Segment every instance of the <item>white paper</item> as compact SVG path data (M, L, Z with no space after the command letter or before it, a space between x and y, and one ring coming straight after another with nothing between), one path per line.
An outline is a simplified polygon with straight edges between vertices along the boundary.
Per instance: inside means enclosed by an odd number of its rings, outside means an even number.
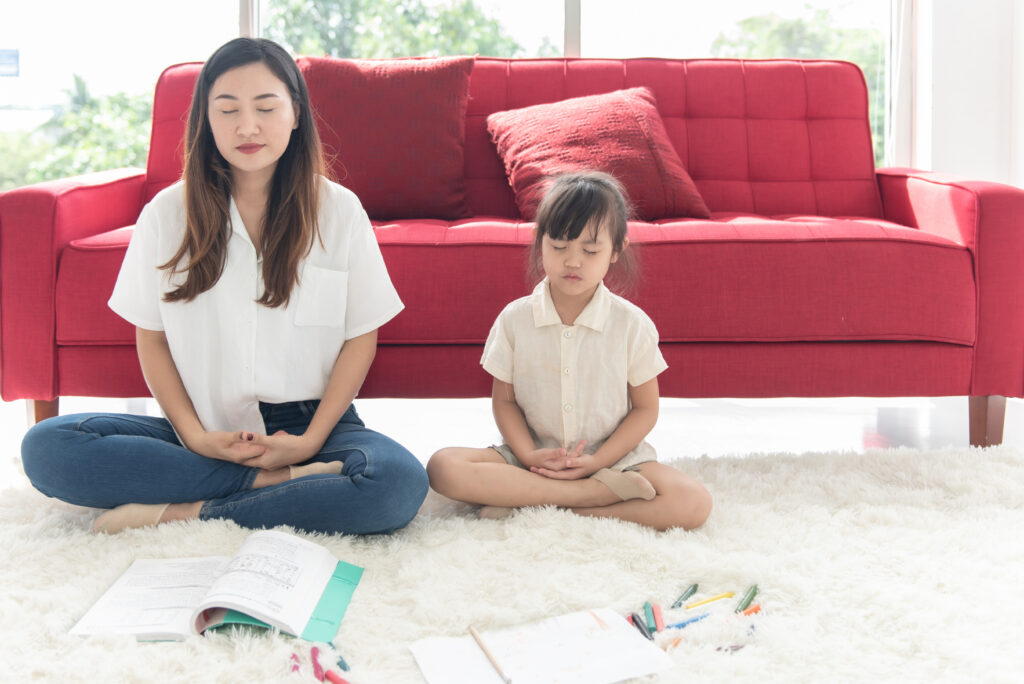
M608 608L569 614L514 628L481 632L481 637L512 682L536 684L608 684L661 671L672 666L672 660L660 649L644 637L621 616ZM475 641L468 634L460 637L431 637L414 642L410 647L428 684L503 684L497 672Z
M337 565L337 560L325 547L295 536L270 530L251 534L236 554L232 556L226 569L206 594L196 613L211 607L232 608L261 620L295 636L301 635Z
M71 634L84 635L100 633L117 633L134 634L143 640L169 640L182 639L191 632L190 623L195 607L212 585L227 563L230 557L217 556L191 559L137 559L91 608L71 630Z

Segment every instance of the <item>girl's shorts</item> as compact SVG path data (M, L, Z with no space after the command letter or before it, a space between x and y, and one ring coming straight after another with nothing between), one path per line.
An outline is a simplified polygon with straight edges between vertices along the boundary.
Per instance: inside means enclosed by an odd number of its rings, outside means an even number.
M628 470L639 470L639 467L642 463L657 460L655 459L644 459L631 452L610 467L613 470L623 471ZM494 450L501 455L508 464L525 469L525 466L519 461L510 447L506 444L489 446Z

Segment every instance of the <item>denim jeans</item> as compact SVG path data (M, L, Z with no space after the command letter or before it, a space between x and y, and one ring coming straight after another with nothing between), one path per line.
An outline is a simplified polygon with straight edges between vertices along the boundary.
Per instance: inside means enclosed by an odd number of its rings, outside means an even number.
M422 464L406 449L388 437L366 428L351 405L316 456L308 461L343 461L340 475L313 475L258 489L251 488L259 469L201 456L182 446L167 419L147 416L92 413L61 416L42 421L28 431L21 446L25 473L41 493L80 506L110 508L129 502L153 504L204 501L199 519L229 518L244 527L258 528L288 525L304 530L327 533L359 534L386 533L405 526L414 517L428 492L428 480ZM268 435L282 429L291 434L303 434L320 402L302 401L282 404L259 404Z

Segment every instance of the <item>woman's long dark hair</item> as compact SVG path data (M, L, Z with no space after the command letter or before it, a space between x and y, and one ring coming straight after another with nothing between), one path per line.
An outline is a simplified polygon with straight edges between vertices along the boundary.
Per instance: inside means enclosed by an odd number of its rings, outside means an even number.
M263 39L237 38L223 45L205 63L196 82L186 133L185 163L183 176L186 211L186 232L182 243L175 255L159 268L188 273L184 283L164 296L165 301L189 301L216 284L224 269L231 232L229 214L231 186L231 168L217 149L209 121L209 95L214 82L224 73L234 68L258 62L265 64L286 86L297 109L297 127L275 168L259 245L263 260L264 291L258 302L271 308L287 304L293 287L299 281L298 264L320 237L318 222L320 179L324 171L323 155L305 82L294 59L276 43Z

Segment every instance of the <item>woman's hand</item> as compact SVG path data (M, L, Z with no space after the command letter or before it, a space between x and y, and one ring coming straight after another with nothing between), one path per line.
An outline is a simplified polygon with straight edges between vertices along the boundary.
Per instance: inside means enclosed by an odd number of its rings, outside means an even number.
M275 470L306 461L317 454L322 444L317 444L304 435L293 435L280 430L272 435L267 436L255 434L251 443L262 449L262 453L254 456L243 462L243 465L269 470Z
M256 435L246 432L204 431L191 440L186 446L191 450L205 457L242 464L265 453L266 447L255 442Z

